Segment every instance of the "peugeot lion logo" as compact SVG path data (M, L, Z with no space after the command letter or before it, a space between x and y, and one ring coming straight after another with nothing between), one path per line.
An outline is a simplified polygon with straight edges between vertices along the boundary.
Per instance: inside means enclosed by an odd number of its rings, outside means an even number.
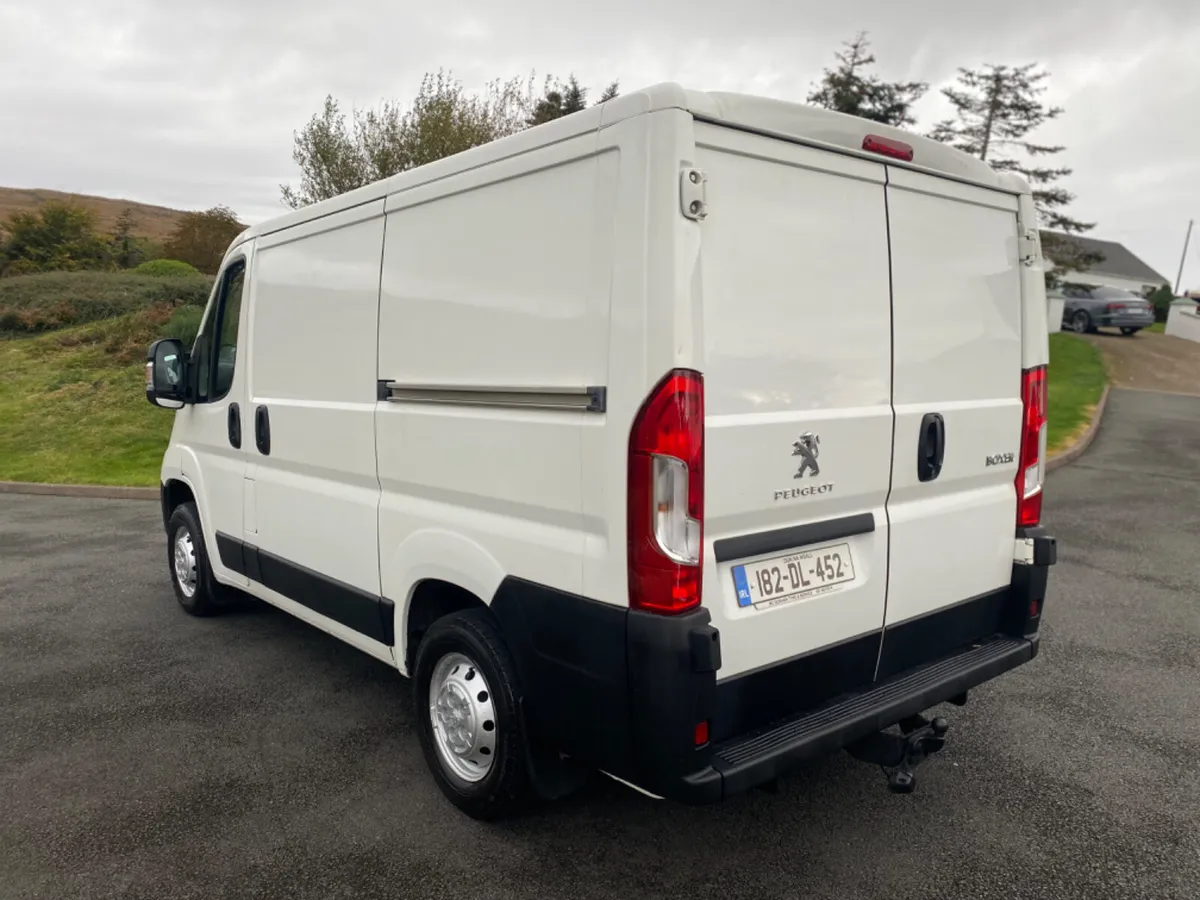
M802 479L807 474L816 477L821 473L818 461L820 438L815 432L804 432L792 445L792 457L801 456L798 471L794 474L793 479ZM834 484L830 482L815 484L810 482L806 486L774 491L774 501L788 500L826 494L833 490Z
M819 436L812 432L805 432L798 440L793 443L793 456L801 456L802 460L798 471L793 477L797 479L802 478L807 471L814 477L820 474L820 470L817 460L819 453Z

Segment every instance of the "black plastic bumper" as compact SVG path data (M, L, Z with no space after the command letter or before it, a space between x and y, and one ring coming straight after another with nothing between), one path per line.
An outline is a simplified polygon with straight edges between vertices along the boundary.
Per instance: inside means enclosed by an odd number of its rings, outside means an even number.
M956 655L895 676L862 693L839 700L757 732L715 746L710 767L685 777L672 798L691 803L713 802L768 781L804 761L836 751L857 740L963 693L1025 662L1036 654L1037 638L1030 640L997 635Z
M720 634L703 608L678 616L660 616L598 602L513 578L506 579L490 605L503 630L522 684L522 709L532 741L626 780L655 794L688 803L713 802L771 779L804 760L833 751L974 688L1035 656L1049 569L1056 557L1056 543L1039 528L1022 531L1016 537L1033 540L1033 564L1014 564L1010 586L915 619L740 676L716 681L721 664Z

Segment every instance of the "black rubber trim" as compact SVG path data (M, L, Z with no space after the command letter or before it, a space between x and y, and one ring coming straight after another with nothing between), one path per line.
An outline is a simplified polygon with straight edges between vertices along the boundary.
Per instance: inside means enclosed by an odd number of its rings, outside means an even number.
M504 578L489 606L500 624L518 671L527 721L536 741L626 777L632 769L626 633L629 609L597 601L511 576Z
M218 531L216 537L219 557L223 566L234 571L243 576L247 575L243 554L243 542L223 533Z
M884 632L876 680L884 680L897 673L928 662L989 635L1006 631L1005 615L1009 604L1010 587L1005 587L887 627Z
M764 532L717 540L713 544L716 561L720 562L757 556L777 551L788 550L875 531L875 520L872 512L849 516Z
M394 604L390 601L329 577L218 531L216 536L219 557L226 567L314 611L367 637L389 646L394 646Z
M395 605L393 601L387 598L380 598L379 603L379 611L384 638L382 642L388 646L394 646Z
M882 632L878 630L720 681L716 687L716 713L711 725L712 739L719 742L737 734L744 734L770 722L817 706L833 697L869 686L874 681Z
M711 768L684 778L677 797L684 801L704 802L741 791L770 780L804 760L835 751L856 740L960 694L1032 659L1035 641L997 636L939 661L904 672L868 690L835 701L820 708L759 731L715 746Z
M708 767L712 743L695 744L696 727L714 716L715 669L720 665L720 633L711 625L709 612L702 608L674 616L657 615L597 601L511 576L503 580L491 603L517 668L523 696L522 707L534 743L562 753L658 793L679 782L680 775Z

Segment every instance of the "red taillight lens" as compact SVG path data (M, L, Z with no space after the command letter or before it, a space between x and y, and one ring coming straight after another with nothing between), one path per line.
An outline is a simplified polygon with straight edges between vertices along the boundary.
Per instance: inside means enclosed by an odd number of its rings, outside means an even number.
M709 742L709 724L707 720L699 722L695 727L694 732L694 743L697 748Z
M1126 309L1126 304L1117 302L1111 302L1106 305L1107 311L1112 312L1116 311L1120 311Z
M634 608L670 615L699 606L701 598L704 438L703 380L698 372L674 369L657 385L635 417L629 444L627 532L630 606Z
M1023 413L1020 463L1016 480L1017 508L1017 525L1021 527L1031 527L1039 524L1041 515L1046 451L1047 423L1047 371L1044 366L1022 372L1022 387Z
M914 157L914 149L906 143L876 135L867 134L863 139L862 146L863 151L876 153L905 161L912 161Z

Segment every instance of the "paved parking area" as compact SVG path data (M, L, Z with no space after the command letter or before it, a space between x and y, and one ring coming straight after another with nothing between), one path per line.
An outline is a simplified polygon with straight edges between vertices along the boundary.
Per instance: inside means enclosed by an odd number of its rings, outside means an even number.
M839 754L785 778L778 795L754 793L713 808L691 809L652 801L601 778L580 796L514 823L487 826L462 817L438 793L421 759L407 683L383 665L264 605L205 622L178 611L167 581L164 544L156 504L0 495L0 898L491 898L922 898L1196 898L1200 873L1200 398L1116 391L1095 445L1079 462L1050 476L1047 519L1062 541L1037 661L975 692L966 709L949 708L951 745L920 772L917 794L889 796L879 772Z
M1169 335L1141 332L1131 338L1110 330L1089 335L1085 338L1101 349L1113 386L1146 390L1200 395L1200 343Z

